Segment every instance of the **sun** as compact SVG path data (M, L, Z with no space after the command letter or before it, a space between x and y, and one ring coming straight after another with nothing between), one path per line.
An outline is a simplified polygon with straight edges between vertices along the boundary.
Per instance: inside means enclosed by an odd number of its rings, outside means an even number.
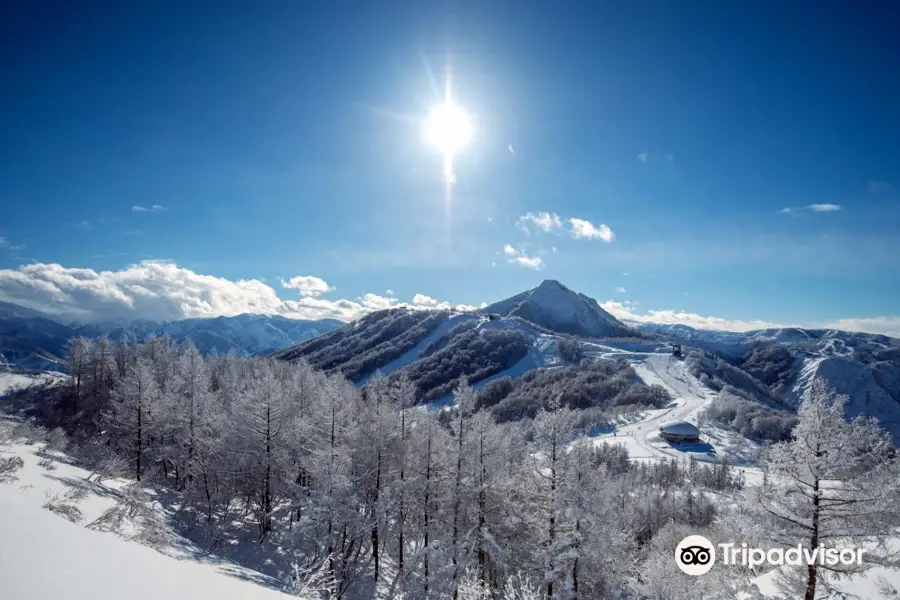
M472 126L469 118L463 110L451 102L447 102L436 107L429 113L425 123L425 132L427 141L447 156L451 156L459 151L470 141L472 134Z

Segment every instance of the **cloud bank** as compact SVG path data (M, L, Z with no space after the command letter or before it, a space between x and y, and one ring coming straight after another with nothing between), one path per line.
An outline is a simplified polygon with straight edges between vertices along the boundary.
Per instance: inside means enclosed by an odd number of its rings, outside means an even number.
M312 276L298 276L282 281L282 287L299 291L300 299L281 300L273 288L260 280L250 279L236 281L197 273L171 262L157 261L144 261L117 271L98 271L40 263L25 265L15 269L0 269L0 300L14 303L49 313L86 321L117 319L144 319L165 321L202 317L233 316L245 313L280 315L291 318L308 319L334 318L347 322L376 310L400 306L422 306L470 310L475 307L431 300L432 304L403 304L396 297L369 293L350 299L327 299L322 296L334 289L322 279Z
M815 323L780 323L763 320L738 320L712 316L705 316L694 313L669 309L652 309L641 313L637 312L635 302L610 300L599 304L602 308L620 320L642 323L680 324L702 329L721 331L742 332L764 329L794 327L809 329L836 329L845 331L881 334L900 338L900 316L887 316L856 318L847 318Z

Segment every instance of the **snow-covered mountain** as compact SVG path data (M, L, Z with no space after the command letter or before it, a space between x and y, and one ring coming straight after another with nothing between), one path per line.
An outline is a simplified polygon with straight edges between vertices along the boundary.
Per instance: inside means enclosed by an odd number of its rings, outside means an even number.
M176 343L191 340L202 354L223 354L234 352L240 356L250 356L272 352L312 338L340 326L342 322L331 319L308 321L290 319L280 316L243 314L233 317L199 318L168 322L140 321L114 322L85 325L75 328L75 335L94 338L105 335L113 340L128 339L142 341L154 336L167 336Z
M203 354L222 354L233 352L239 356L250 356L269 353L296 344L337 328L343 323L332 319L309 321L290 319L281 316L244 314L233 317L201 318L167 322L143 320L124 320L84 324L66 324L40 312L6 303L0 303L0 363L36 370L63 370L69 340L76 337L98 338L104 336L114 340L126 339L141 341L157 336L166 335L175 342L191 340Z
M848 419L863 414L875 416L900 440L900 340L882 335L834 330L810 330L795 328L757 330L743 333L701 330L682 325L660 324L638 324L638 328L718 355L755 376L769 386L773 394L796 406L814 378L822 378L839 392L850 396L846 411Z
M65 354L66 345L72 334L71 328L39 312L10 303L0 302L0 364L10 364L29 369L46 370L57 370Z
M552 331L586 337L600 337L633 336L634 332L606 311L593 299L569 289L556 280L545 280L537 287L491 305L484 309L487 313L518 317Z

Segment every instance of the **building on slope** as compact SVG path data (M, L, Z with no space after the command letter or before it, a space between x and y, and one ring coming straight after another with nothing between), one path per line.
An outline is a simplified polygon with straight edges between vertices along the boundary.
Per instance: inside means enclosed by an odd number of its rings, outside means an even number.
M694 425L684 421L675 421L663 425L659 427L660 437L665 440L671 442L700 442L700 430Z

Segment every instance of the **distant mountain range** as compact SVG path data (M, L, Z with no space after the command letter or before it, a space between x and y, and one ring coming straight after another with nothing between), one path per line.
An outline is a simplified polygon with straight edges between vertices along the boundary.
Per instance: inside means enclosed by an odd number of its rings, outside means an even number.
M28 369L45 370L63 370L69 340L76 337L98 338L104 336L112 340L130 339L141 342L151 337L166 335L175 342L191 340L203 354L224 354L232 352L239 356L251 356L269 353L306 340L339 327L343 323L332 319L313 321L296 320L278 316L245 314L232 317L199 318L168 322L141 320L126 321L122 320L85 324L61 322L50 316L18 305L0 302L0 363Z

